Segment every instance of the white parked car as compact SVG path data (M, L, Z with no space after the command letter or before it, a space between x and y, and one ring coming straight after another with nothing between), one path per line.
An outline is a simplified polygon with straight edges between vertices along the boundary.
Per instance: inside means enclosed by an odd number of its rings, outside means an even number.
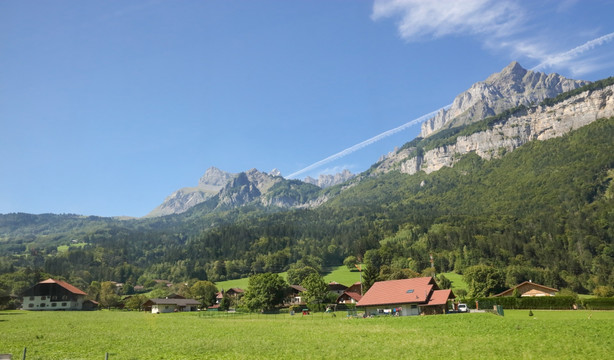
M462 303L458 304L458 311L461 312L469 312L469 309L466 304Z

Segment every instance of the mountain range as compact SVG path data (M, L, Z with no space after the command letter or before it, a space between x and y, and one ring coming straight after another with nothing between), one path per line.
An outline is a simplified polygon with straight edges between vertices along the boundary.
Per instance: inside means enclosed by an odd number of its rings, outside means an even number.
M492 74L485 80L476 83L456 97L448 110L442 110L433 117L422 124L421 137L425 138L434 135L443 130L461 127L518 106L534 104L562 93L588 85L588 81L568 79L558 74L545 74L524 69L518 62L512 62L498 73ZM240 206L258 199L264 205L275 205L283 208L316 206L326 201L329 197L321 196L315 200L311 197L297 200L295 195L285 194L281 198L269 192L275 184L286 181L276 169L267 174L254 169L240 174L233 174L211 167L203 175L196 186L179 189L167 197L164 202L145 217L154 217L182 213L195 206L217 196L220 200L219 206ZM505 130L502 136L497 135L492 132L476 135L471 139L461 139L458 148L434 149L420 156L410 156L416 151L415 147L409 148L405 147L383 157L376 167L376 172L385 172L395 170L410 174L422 170L428 173L444 166L452 166L454 156L476 150L482 157L492 157L498 151L510 151L535 138L533 127L528 123L529 133ZM356 176L346 169L342 173L331 175L323 174L317 179L306 177L303 182L325 189L346 182ZM556 130L553 134L562 134L574 128L573 124L563 129ZM549 121L540 120L540 127L550 127ZM566 123L574 122L573 117L565 116ZM606 111L598 116L608 116ZM532 116L538 116L535 112Z
M307 266L315 268L340 264L347 256L354 256L376 269L374 276L385 280L428 270L431 256L438 271L462 272L470 266L494 266L510 285L529 278L551 287L564 287L579 292L589 292L601 286L614 286L614 164L614 77L590 83L526 70L515 62L458 95L449 109L436 115L423 126L423 134L391 152L360 174L343 173L299 180L284 179L277 169L267 173L255 169L233 174L209 167L196 186L175 191L145 218L125 220L64 214L0 214L0 286L3 274L32 274L32 269L41 269L86 287L92 280L140 283L147 280L164 278L175 282L196 278L216 281L265 272L280 272ZM26 281L15 278L15 285Z

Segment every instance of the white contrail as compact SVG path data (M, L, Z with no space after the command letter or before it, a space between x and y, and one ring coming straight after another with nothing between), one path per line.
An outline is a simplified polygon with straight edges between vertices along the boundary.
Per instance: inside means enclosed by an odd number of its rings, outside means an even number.
M306 167L289 175L288 178L293 178L301 174L348 155L354 152L385 138L432 117L439 111L448 109L453 104L450 104L445 106L406 123L400 126L382 133L357 144Z
M588 41L582 45L576 47L568 51L551 56L547 57L546 59L536 66L531 69L533 71L542 69L548 66L553 66L562 63L580 55L587 51L591 50L596 47L613 40L614 38L614 32L613 32L595 39Z

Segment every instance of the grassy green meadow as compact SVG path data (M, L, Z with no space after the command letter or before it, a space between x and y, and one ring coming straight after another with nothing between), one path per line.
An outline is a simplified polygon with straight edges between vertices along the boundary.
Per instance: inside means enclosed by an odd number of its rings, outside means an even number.
M345 266L339 266L337 267L333 267L327 270L324 275L324 279L327 283L334 281L349 286L360 280L360 273L357 271L351 271ZM237 279L217 282L216 283L217 289L228 289L232 287L238 287L243 289L247 289L248 283L248 278ZM279 273L284 279L287 279L287 272Z
M0 312L0 353L11 353L21 360L22 349L27 346L27 359L104 359L105 353L109 352L109 359L280 359L284 358L313 359L407 359L436 359L447 358L470 359L558 359L563 358L610 359L614 353L614 312L598 311L533 311L534 317L528 317L528 310L506 311L504 318L489 314L460 314L410 317L348 318L341 312L335 318L328 314L318 313L307 316L241 314L232 316L197 313L152 314L141 312L104 311L86 312L40 312L12 311Z

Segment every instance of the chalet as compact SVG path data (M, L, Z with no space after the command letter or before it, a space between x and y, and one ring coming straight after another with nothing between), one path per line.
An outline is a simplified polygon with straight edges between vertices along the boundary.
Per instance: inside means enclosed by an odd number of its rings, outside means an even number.
M366 292L356 305L357 307L365 309L366 314L370 315L389 314L397 314L401 316L429 314L442 314L446 312L448 301L455 298L455 297L450 289L440 290L432 277L422 277L418 278L384 281L374 283L372 287Z
M216 294L216 304L219 304L225 295L226 295L231 298L237 300L241 298L244 294L244 290L240 288L231 288L227 290L222 289L221 291Z
M337 298L336 303L339 304L355 304L359 301L360 301L362 297L359 293L345 291Z
M200 304L197 300L192 299L178 298L155 298L149 300L143 304L144 309L152 311L150 313L161 313L180 312L184 312L197 311Z
M557 289L552 288L542 285L534 283L530 280L524 282L501 293L493 296L498 297L514 296L515 291L521 295L519 296L526 297L552 296L555 296L558 291Z
M303 287L299 285L290 285L289 288L289 294L285 302L289 305L301 305L305 304L305 303L302 298L302 293L306 291L307 290Z
M24 310L83 310L87 294L81 290L70 284L63 281L52 279L50 278L35 285L25 291L22 295L23 299L22 306ZM93 307L94 303L87 303L84 309L89 309Z
M361 282L357 282L353 284L344 291L348 292L352 292L357 293L362 295L362 286Z
M328 288L329 292L332 292L338 295L338 296L342 294L348 287L344 285L333 281L328 284Z

